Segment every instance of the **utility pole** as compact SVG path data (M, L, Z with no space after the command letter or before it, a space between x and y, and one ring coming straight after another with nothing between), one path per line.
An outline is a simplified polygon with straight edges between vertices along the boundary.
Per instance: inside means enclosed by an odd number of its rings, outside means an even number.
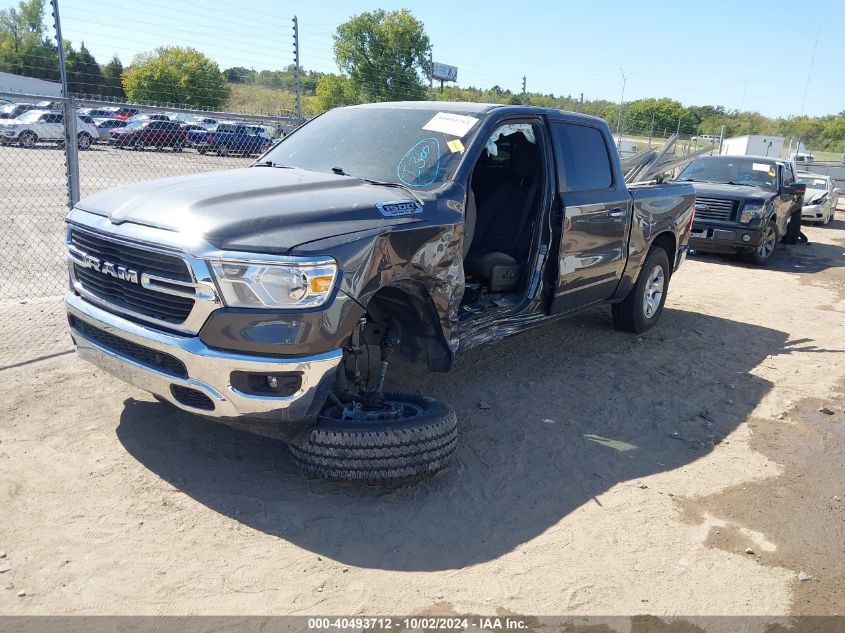
M583 112L584 95L582 91L580 94L579 113L583 113Z
M630 72L627 76L621 66L619 69L623 79L622 92L620 103L619 114L617 124L617 134L620 134L621 130L622 115L624 107L624 97L627 78L630 77Z
M63 114L66 161L66 173L68 184L69 205L71 209L79 200L80 196L77 127L77 113L69 92L59 9L58 0L51 0L57 46L62 95L64 97L63 104Z
M430 45L428 50L429 56L429 100L432 101L434 100L433 82L433 46Z
M522 81L522 105L527 105L526 81L526 76L523 76Z
M300 58L298 32L298 19L295 15L292 20L293 24L293 36L294 46L293 50L294 54L295 72L295 84L296 106L296 115L298 119L302 119L301 108L301 77Z
M680 135L681 117L679 117L677 126L676 135Z
M655 117L655 113L653 112L652 116L650 132L649 139L649 147L651 147L654 131Z

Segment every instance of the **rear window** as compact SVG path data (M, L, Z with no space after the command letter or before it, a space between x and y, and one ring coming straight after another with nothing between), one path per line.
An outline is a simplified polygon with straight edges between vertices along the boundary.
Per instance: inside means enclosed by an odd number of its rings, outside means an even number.
M563 190L573 192L603 190L611 187L613 180L609 155L601 130L588 126L558 122L554 122L552 126L555 145L559 161L558 167L560 184Z

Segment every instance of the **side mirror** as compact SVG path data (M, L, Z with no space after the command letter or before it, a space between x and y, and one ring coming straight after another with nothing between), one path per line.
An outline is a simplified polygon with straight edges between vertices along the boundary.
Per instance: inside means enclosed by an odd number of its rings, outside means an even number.
M806 191L806 184L797 182L789 185L785 185L782 189L783 193L789 195L803 196Z

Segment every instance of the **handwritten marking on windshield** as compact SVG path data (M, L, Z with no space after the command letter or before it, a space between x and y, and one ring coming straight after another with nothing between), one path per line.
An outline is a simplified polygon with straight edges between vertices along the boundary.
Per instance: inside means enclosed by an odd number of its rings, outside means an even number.
M397 165L397 176L401 182L410 187L418 188L427 186L433 183L439 174L440 162L440 141L435 137L429 137L419 141L407 151Z

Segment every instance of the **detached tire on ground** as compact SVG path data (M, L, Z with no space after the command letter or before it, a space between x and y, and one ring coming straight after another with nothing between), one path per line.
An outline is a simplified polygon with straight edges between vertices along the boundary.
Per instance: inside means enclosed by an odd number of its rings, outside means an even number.
M433 474L449 464L457 445L457 426L455 412L447 405L432 398L411 394L387 393L384 399L390 403L402 403L411 416L382 421L341 420L338 407L331 407L320 416L317 423L305 436L290 444L291 454L302 471L311 476L338 481L385 481L418 478Z
M612 305L612 314L615 326L621 330L634 333L642 333L650 329L658 320L663 311L667 294L670 276L670 265L666 251L659 247L653 247L646 257L636 283L623 301Z

